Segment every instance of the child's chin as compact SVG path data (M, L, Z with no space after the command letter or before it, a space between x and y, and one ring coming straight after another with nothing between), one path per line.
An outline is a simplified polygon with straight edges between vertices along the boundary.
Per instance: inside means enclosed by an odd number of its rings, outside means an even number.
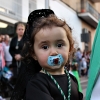
M60 66L49 66L49 68L53 69L57 69L62 67Z

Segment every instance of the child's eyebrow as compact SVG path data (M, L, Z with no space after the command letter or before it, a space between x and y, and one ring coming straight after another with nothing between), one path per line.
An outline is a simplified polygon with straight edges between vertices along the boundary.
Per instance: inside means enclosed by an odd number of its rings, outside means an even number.
M64 40L63 39L59 39L59 40L56 41L58 42L63 42Z
M49 43L48 39L47 41L41 41L39 44Z
M65 41L62 39L58 39L60 40L56 40L59 41Z
M42 41L39 43L49 43L49 41L47 40L46 41ZM59 42L63 41L62 42L65 40L61 39L59 39L55 41Z

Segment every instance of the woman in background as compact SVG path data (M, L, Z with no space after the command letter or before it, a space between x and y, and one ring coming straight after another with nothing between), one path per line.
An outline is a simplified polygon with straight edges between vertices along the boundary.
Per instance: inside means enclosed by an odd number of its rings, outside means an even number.
M13 59L12 58L13 71L14 77L13 75L14 81L14 85L16 81L16 80L19 70L19 69L21 65L21 57L22 59L21 53L24 43L23 39L23 35L25 30L25 24L22 22L17 22L15 25L15 30L17 35L13 38L12 39L10 45L9 51Z

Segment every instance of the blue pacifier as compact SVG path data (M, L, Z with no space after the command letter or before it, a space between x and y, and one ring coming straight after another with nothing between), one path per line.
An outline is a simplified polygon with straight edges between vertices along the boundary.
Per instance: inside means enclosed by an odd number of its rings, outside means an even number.
M64 60L61 54L59 54L55 56L50 56L48 57L48 61L47 62L49 66L53 66L60 65L64 62Z

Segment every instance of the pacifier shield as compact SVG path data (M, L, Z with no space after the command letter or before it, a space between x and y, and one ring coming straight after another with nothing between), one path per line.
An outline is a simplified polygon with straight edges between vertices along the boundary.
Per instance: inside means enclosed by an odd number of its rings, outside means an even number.
M64 61L62 56L63 55L59 54L55 56L50 56L48 57L48 61L47 62L49 66L52 66L61 65L63 62Z

